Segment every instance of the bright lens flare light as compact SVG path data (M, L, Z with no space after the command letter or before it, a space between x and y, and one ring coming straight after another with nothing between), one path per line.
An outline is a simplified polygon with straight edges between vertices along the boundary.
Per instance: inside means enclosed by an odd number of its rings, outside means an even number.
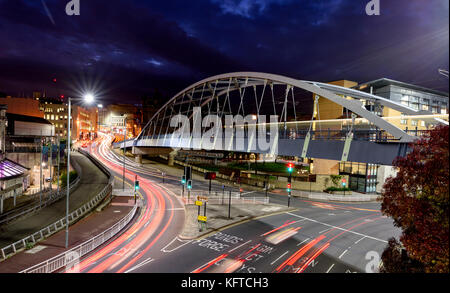
M85 102L90 104L91 103L94 101L94 96L90 93L86 94L85 93L84 98Z

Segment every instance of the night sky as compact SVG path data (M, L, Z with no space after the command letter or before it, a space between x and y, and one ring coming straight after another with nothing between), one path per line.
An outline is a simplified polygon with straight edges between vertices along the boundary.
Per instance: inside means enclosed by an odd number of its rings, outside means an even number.
M299 79L323 81L346 79L363 82L385 77L448 92L448 79L439 74L438 69L449 69L449 0L381 0L381 16L366 16L365 7L369 0L168 0L161 1L141 0L81 0L81 16L67 16L64 9L69 0L0 0L0 91L14 96L31 95L33 90L46 91L48 95L73 95L90 89L105 102L139 103L142 96L150 94L156 89L170 96L192 83L215 74L238 71L256 71L280 74Z

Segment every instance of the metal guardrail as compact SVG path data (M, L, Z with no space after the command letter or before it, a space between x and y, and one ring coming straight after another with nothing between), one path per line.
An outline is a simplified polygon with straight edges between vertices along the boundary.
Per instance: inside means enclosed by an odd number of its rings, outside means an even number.
M134 205L133 209L123 218L117 223L100 234L71 249L56 256L48 260L33 266L20 272L21 273L51 273L69 265L73 264L73 257L74 255L79 258L89 253L110 239L128 225L135 215L138 205Z
M268 204L269 202L269 198L267 197L231 197L231 205L236 204ZM230 197L228 196L224 196L226 197L208 197L208 204L229 204ZM182 200L185 204L186 205L191 204L195 204L196 199L194 198L196 197L190 197L189 199L185 196Z
M11 213L3 214L0 218L4 218L4 219L0 220L0 225L6 224L21 217L26 215L30 215L45 207L50 205L57 201L66 196L66 192L67 188L66 187L62 188L61 188L58 195L57 191L52 191L48 197L48 199L40 204L36 205L32 207L25 207L25 210L22 211L9 216L8 215L15 212L16 211L11 211ZM80 182L80 177L78 176L76 180L70 185L70 192L77 188ZM3 216L7 216L5 219Z
M308 195L308 198L313 199L325 200L342 201L352 202L353 201L357 202L372 201L379 199L379 195L356 196L350 196L352 195L347 196L333 195Z
M0 249L0 260L3 260L23 249L26 249L28 245L32 245L54 234L62 229L66 226L66 217L65 217L48 226L20 240ZM95 158L86 152L82 151L78 151L88 157L98 167L108 176L109 180L107 185L103 188L101 192L88 202L68 215L69 225L75 222L84 216L100 203L108 194L111 194L113 185L113 177L109 171Z

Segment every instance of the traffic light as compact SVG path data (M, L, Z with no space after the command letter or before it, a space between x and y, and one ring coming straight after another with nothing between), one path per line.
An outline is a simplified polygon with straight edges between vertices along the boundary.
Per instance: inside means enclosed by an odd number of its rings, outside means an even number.
M192 167L190 166L185 166L184 168L184 172L185 180L187 181L191 179L192 179Z
M292 163L288 163L287 166L288 169L287 169L289 173L292 173L294 168L294 164Z
M287 192L291 192L291 183L288 183L287 186Z
M183 185L186 184L186 176L184 175L182 175L181 182Z
M140 186L139 188L139 182L140 181L136 180L134 186L135 190L139 190Z
M188 189L192 189L192 180L188 180L187 183L187 187Z
M346 180L344 177L342 180L342 186L345 187L346 185Z
M216 173L214 172L209 172L205 173L205 179L209 179L214 180L216 177Z

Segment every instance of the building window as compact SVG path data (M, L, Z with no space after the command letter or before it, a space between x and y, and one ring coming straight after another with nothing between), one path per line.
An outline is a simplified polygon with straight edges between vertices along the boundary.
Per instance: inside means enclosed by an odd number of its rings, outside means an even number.
M405 125L407 125L407 119L401 119L400 122L400 124Z
M418 121L416 120L412 120L411 123L412 126L417 126L418 125Z

